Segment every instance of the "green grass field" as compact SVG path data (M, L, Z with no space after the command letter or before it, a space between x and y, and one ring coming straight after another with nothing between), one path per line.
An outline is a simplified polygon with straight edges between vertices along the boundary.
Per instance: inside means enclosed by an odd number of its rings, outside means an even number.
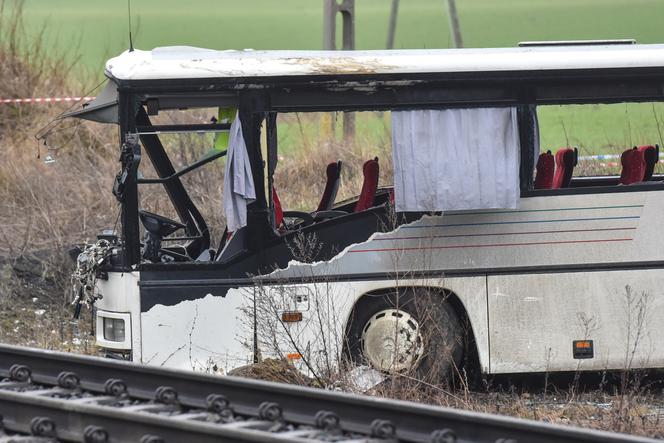
M248 0L244 2L225 0L132 0L135 47L145 49L168 45L187 45L226 49L320 49L322 45L322 0ZM636 38L639 43L664 42L664 0L457 0L464 42L467 47L515 46L518 41L535 40L614 38ZM58 48L80 56L79 72L83 75L100 75L104 60L128 48L126 0L26 0L24 14L26 29L34 36L44 28L49 40ZM555 148L569 143L604 152L633 144L661 142L651 105L612 105L590 108L548 107L540 110L543 146ZM444 48L450 46L447 11L444 0L403 0L400 5L395 48ZM356 43L358 49L383 48L385 44L390 0L356 0ZM657 116L664 119L664 108L657 107ZM383 124L367 123L371 131Z
M134 38L136 47L145 49L168 45L189 45L223 49L320 49L322 45L322 0L249 0L242 2L227 0L132 0ZM635 38L642 43L664 42L664 1L655 0L457 0L460 19L465 45L471 47L488 47L511 46L522 40L552 39ZM105 58L119 53L128 47L126 0L25 0L26 27L32 33L38 33L46 23L48 35L59 47L77 49L85 66L100 69ZM444 0L404 0L400 3L395 48L445 48L450 46L447 12ZM356 0L357 49L385 48L390 0Z
M554 153L558 148L566 146L575 146L579 148L579 155L620 154L627 148L637 145L657 144L664 146L662 135L664 131L664 103L631 103L629 104L594 105L538 106L541 143L542 150L551 149ZM317 119L303 119L299 123L292 119L286 119L280 124L279 135L280 152L285 153L297 151L298 147L314 143L319 140L320 128ZM388 145L391 132L391 123L389 113L380 114L369 112L363 112L357 114L357 127L362 129L357 139L365 144L375 146ZM337 139L341 139L341 123L336 124ZM342 121L340 115L336 121Z

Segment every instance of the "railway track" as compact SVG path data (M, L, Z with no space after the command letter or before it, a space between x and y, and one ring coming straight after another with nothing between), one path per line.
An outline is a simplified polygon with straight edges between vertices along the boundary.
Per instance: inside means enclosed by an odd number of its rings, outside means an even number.
M57 441L95 443L129 442L152 443L195 442L398 442L458 443L473 442L502 443L651 442L655 440L559 426L513 418L434 407L399 401L360 396L260 381L141 366L125 362L4 345L0 345L0 409L1 421L0 443L19 442L44 443Z

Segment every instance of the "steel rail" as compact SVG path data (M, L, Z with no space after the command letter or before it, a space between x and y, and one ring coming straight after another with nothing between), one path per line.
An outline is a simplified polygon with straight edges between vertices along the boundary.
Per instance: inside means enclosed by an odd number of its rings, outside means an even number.
M257 429L239 427L234 429L229 425L218 425L213 422L204 421L207 414L203 411L186 416L200 416L201 420L178 418L128 410L86 403L95 399L85 398L81 402L8 391L0 391L0 408L2 412L4 428L14 432L42 437L51 437L63 441L100 443L113 442L179 442L194 441L198 443L214 443L280 442L309 443L320 440L300 437L321 433L321 431L307 430L276 433L261 431L259 420L252 423ZM266 428L273 423L264 421ZM96 432L98 437L89 437ZM100 436L102 433L107 434L105 438Z
M75 374L80 381L80 390L106 396L109 379L122 380L130 398L145 401L155 400L155 392L168 388L181 407L202 411L209 407L206 401L211 394L223 396L235 414L255 419L264 416L264 405L274 405L283 412L280 418L287 423L321 429L321 424L317 414L331 412L338 422L338 427L346 434L359 434L365 438L379 437L401 441L442 443L455 442L519 443L654 442L646 438L561 426L514 418L423 405L395 400L361 396L275 383L136 365L126 362L4 345L0 345L0 376L17 378L17 371L23 368L29 370L31 383L57 387L63 372ZM151 424L166 429L181 429L184 423L193 427L192 423L174 418L150 417ZM111 419L106 407L88 405L90 413ZM15 394L2 392L0 384L0 404L19 402ZM113 417L130 420L132 415L119 409L112 412ZM70 406L67 410L82 417L85 412ZM4 406L0 412L7 420L11 413ZM250 440L231 440L240 436L225 434L229 441L254 441ZM224 427L208 423L216 429ZM120 424L108 424L115 428Z

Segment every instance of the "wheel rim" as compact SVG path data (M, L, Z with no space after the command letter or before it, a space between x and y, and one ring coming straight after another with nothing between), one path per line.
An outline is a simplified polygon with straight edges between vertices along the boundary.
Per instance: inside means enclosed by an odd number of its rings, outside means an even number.
M418 323L413 316L404 311L395 309L387 309L376 313L368 320L362 330L361 342L363 355L371 366L381 371L388 372L402 372L416 367L422 355L422 341Z

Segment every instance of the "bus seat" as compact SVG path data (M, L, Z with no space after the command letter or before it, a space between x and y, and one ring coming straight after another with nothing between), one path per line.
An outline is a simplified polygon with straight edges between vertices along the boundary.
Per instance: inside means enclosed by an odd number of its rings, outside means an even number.
M315 221L313 217L310 213L301 211L284 211L281 204L275 187L273 186L272 191L272 195L274 210L274 229L279 233L283 233L295 229L295 228L308 226L314 223ZM299 219L300 223L294 223Z
M284 215L282 207L275 187L273 185L272 190L272 196L274 208L274 217L275 227L278 228L283 224Z
M636 145L634 148L626 150L621 156L621 164L622 166L620 178L620 184L627 185L641 182L643 179L646 165L645 165L643 152L639 151Z
M330 210L335 202L340 182L342 161L341 160L328 164L326 170L327 180L324 191L316 211L323 211Z
M642 153L645 164L644 177L643 175L642 181L648 181L653 177L654 169L659 160L659 145L652 146L651 144L646 146L641 146L637 149Z
M379 171L378 156L375 159L366 161L363 166L363 174L364 178L362 187L357 204L356 204L353 212L360 212L370 208L373 204L378 185L379 175Z
M314 214L319 213L331 212L330 210L335 201L339 186L342 161L339 161L328 164L326 170L327 180L326 185L317 210ZM274 208L274 223L277 230L282 231L286 229L283 223L285 218L290 217L297 217L303 220L306 225L319 220L312 218L313 216L300 211L288 211L284 212L275 187L273 185L272 190L272 196ZM335 216L339 216L338 211L334 211ZM321 219L326 218L321 216Z
M573 170L577 162L577 148L561 148L556 153L555 158L556 170L554 176L552 188L554 189L565 188L569 187L573 173Z
M555 160L550 150L546 150L548 151L539 155L536 167L536 175L534 183L534 189L551 189L553 185L554 172L555 168Z

